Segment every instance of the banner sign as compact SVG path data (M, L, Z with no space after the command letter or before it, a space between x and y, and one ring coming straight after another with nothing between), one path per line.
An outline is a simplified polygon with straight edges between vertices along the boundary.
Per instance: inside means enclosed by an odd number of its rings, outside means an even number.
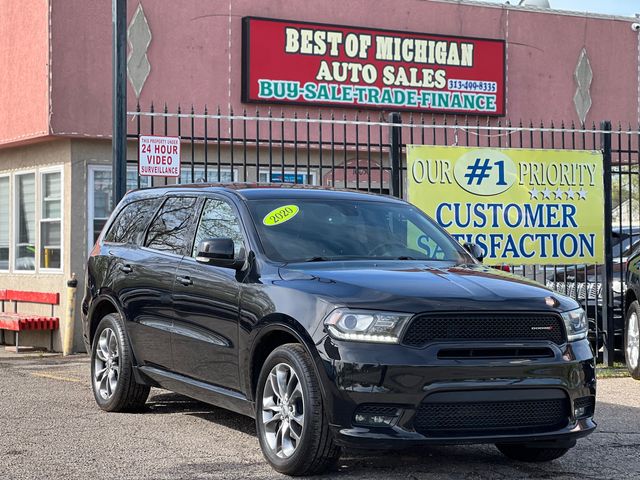
M505 42L501 40L427 34L246 17L243 21L242 101L249 102L303 104L321 106L385 109L484 115L504 115L505 79Z
M409 201L427 213L461 243L470 242L478 244L485 253L485 263L490 265L505 264L531 264L550 265L573 264L604 264L604 224L603 157L600 151L514 149L412 146L408 147L408 187ZM416 238L416 246L427 245L429 240Z
M150 136L139 136L139 175L146 176L179 177L181 164L180 159L180 141L179 137Z

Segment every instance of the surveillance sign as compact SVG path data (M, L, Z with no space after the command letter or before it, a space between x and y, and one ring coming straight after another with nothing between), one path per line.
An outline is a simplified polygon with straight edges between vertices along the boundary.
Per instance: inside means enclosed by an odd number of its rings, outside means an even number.
M604 264L604 226L603 159L601 152L593 151L413 146L408 147L408 185L409 201L427 213L459 241L477 243L484 252L486 264ZM415 238L417 248L429 248L429 239Z
M180 155L180 137L152 136L139 136L139 175L144 176L175 177L179 177L181 168Z

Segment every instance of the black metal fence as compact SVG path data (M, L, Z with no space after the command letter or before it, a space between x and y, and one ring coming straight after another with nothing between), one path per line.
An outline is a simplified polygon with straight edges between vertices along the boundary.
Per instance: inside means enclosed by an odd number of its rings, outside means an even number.
M603 360L612 365L615 347L620 348L623 316L626 309L624 302L624 269L628 253L640 239L640 131L618 126L613 132L609 121L588 127L552 123L548 125L508 121L431 117L403 114L368 114L351 116L320 113L316 116L274 114L271 110L237 114L194 110L169 112L166 106L159 112L152 107L147 111L130 112L128 138L134 142L141 135L179 136L182 144L182 174L178 179L154 178L154 184L205 182L276 182L299 183L360 190L406 197L407 185L406 144L453 146L601 150L604 156L605 182L605 265L541 266L512 267L514 271L573 297L584 305L591 319L594 340L604 343ZM137 166L137 156L127 161ZM139 176L138 185L145 185Z

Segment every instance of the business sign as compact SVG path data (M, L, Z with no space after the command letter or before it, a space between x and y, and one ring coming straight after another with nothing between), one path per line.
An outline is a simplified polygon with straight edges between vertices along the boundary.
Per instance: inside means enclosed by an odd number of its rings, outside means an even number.
M180 141L179 137L150 136L139 136L139 175L144 176L179 177L181 165L180 158Z
M602 153L595 151L509 149L414 146L408 146L408 187L409 201L427 213L459 241L476 243L484 250L486 264L544 264L553 265L587 263L604 263L604 210ZM428 239L416 238L416 246L428 245Z
M243 63L242 98L244 102L281 103L354 108L372 108L483 115L504 115L505 65L505 44L503 40L485 39L406 32L245 17L243 21Z

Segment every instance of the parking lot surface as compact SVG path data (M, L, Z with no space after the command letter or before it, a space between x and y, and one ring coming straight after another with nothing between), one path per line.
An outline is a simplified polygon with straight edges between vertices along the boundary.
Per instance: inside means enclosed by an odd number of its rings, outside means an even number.
M171 478L252 479L286 478L271 470L262 457L256 436L254 420L159 389L152 389L146 413L134 414L105 413L96 406L89 384L89 362L86 356L38 358L0 354L0 478L15 479L108 479L167 479ZM595 433L582 441L564 457L548 464L524 464L507 460L491 445L478 445L421 448L398 452L346 451L336 470L320 478L361 479L529 479L640 479L640 383L628 378L600 379L596 415L599 427Z

